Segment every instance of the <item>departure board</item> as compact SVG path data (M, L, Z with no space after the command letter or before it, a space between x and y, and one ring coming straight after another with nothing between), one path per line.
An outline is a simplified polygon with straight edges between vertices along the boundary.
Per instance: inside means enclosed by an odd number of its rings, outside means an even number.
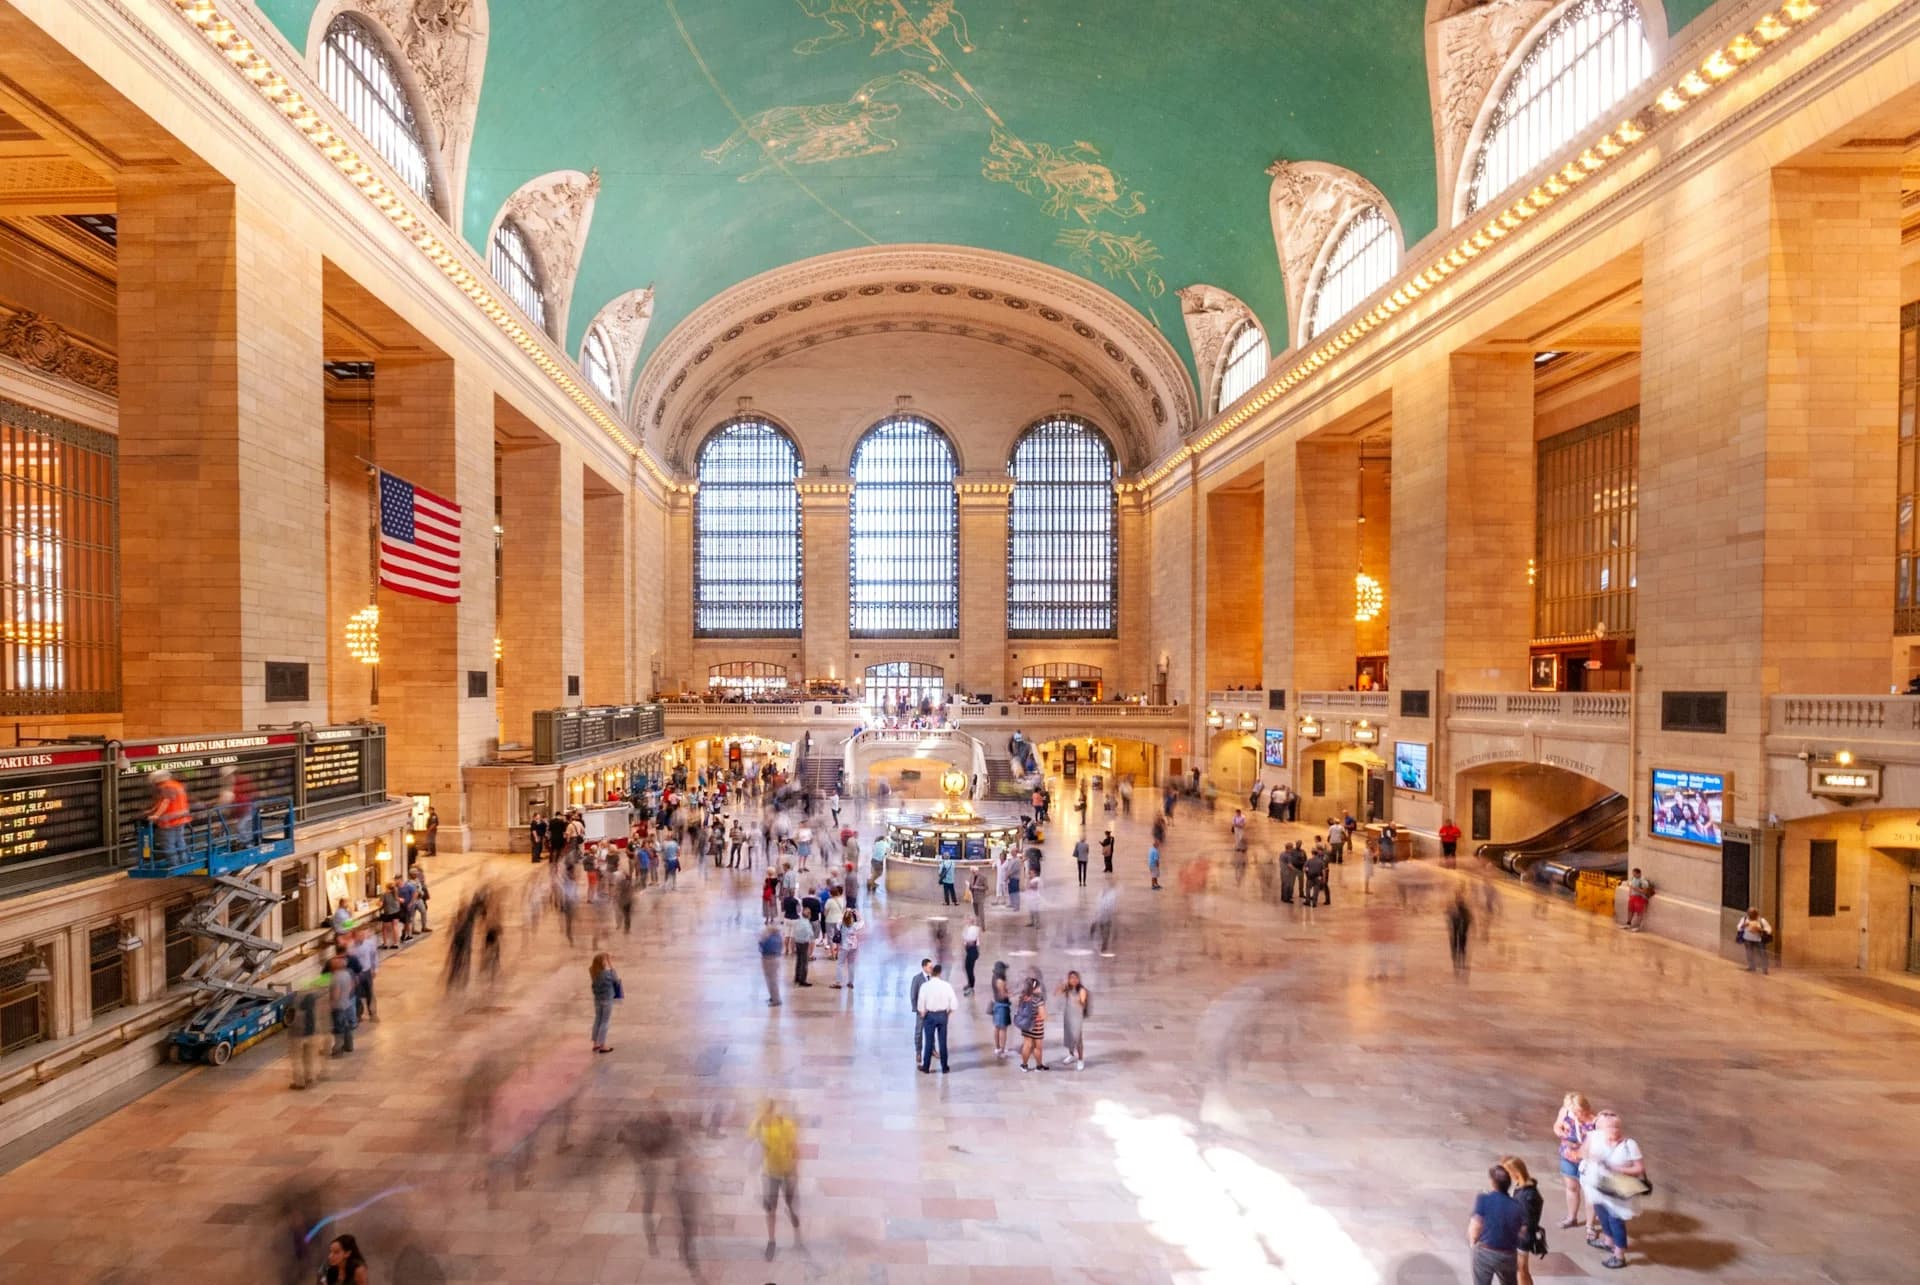
M659 707L650 706L580 707L557 710L536 711L534 715L535 762L562 762L623 745L655 738L661 734L662 724Z
M70 856L104 847L105 795L102 751L98 747L81 750L57 750L0 755L0 865Z
M356 797L363 792L362 775L365 756L361 739L350 739L316 743L307 745L304 769L305 798L309 806L343 798Z
M120 775L120 827L123 846L136 845L137 824L151 805L151 772L166 769L186 787L190 808L197 810L218 802L222 767L232 766L257 803L273 799L294 800L298 734L285 732L148 743L125 746L121 752L131 767Z

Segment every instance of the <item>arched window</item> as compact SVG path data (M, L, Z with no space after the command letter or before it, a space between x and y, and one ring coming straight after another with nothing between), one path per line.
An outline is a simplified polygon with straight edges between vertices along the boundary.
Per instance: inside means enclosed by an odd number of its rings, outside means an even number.
M1216 391L1215 411L1225 410L1259 383L1265 377L1269 355L1264 334L1260 327L1251 321L1242 321L1232 334Z
M723 696L738 696L757 698L786 691L789 685L787 667L771 662L757 661L737 661L714 665L709 668L709 692Z
M1309 290L1303 343L1329 330L1360 303L1391 280L1399 267L1400 249L1397 233L1381 207L1376 205L1364 207L1349 220L1334 243Z
M589 385L609 403L617 405L619 401L619 391L611 345L600 326L594 326L588 330L582 349L581 361L582 371Z
M740 420L721 427L705 441L698 456L694 519L694 623L696 636L751 637L799 636L802 625L800 501L794 485L802 469L798 449L784 433L762 420Z
M490 249L489 270L514 303L543 330L549 329L546 301L540 271L529 241L513 218L504 218L495 230Z
M892 710L905 716L920 710L923 705L930 711L945 702L944 668L930 664L897 661L869 665L865 672L865 702L871 708L878 711Z
M1117 613L1117 524L1113 453L1104 436L1082 421L1060 416L1035 425L1017 441L1008 467L1014 481L1008 512L1008 631L1010 637L1106 637L1115 634Z
M958 525L955 453L944 435L926 419L897 415L876 425L859 441L852 458L850 629L853 637L952 636L958 631Z
M429 156L415 112L402 85L396 65L370 24L355 13L342 13L333 19L324 35L320 58L320 81L325 94L416 194L431 203L434 195Z
M1470 175L1463 208L1468 214L1483 207L1596 122L1654 71L1655 59L1636 0L1575 0L1539 32L1503 87L1488 120Z

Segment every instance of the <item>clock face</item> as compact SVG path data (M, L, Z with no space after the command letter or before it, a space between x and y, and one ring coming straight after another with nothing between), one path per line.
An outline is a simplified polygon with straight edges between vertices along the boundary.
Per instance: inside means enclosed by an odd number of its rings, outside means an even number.
M964 774L956 770L950 770L942 776L942 787L948 794L961 794L967 789L968 782Z

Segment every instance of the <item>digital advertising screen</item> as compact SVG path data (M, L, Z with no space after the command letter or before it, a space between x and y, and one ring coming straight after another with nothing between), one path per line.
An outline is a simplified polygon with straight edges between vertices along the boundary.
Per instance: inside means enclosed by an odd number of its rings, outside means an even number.
M1652 791L1650 815L1650 833L1655 837L1708 846L1719 846L1724 815L1725 778L1723 774L1659 769L1652 770Z
M1269 729L1264 730L1264 764L1269 767L1282 768L1286 767L1286 729Z
M1396 741L1394 747L1394 777L1396 788L1418 793L1430 793L1430 747L1429 743Z

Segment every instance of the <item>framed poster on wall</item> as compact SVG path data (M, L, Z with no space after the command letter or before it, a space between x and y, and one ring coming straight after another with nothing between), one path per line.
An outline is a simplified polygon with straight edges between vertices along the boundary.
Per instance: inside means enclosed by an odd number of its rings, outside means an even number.
M1725 817L1726 776L1718 773L1695 772L1655 768L1651 774L1651 806L1649 816L1649 831L1653 837L1710 847L1719 846Z
M1397 789L1423 794L1431 792L1430 769L1430 743L1397 741L1393 744L1394 784Z
M1278 768L1286 768L1286 733L1284 728L1269 728L1264 730L1264 748L1263 761L1266 766Z
M1561 657L1557 653L1533 654L1530 665L1530 691L1554 691L1559 689Z

